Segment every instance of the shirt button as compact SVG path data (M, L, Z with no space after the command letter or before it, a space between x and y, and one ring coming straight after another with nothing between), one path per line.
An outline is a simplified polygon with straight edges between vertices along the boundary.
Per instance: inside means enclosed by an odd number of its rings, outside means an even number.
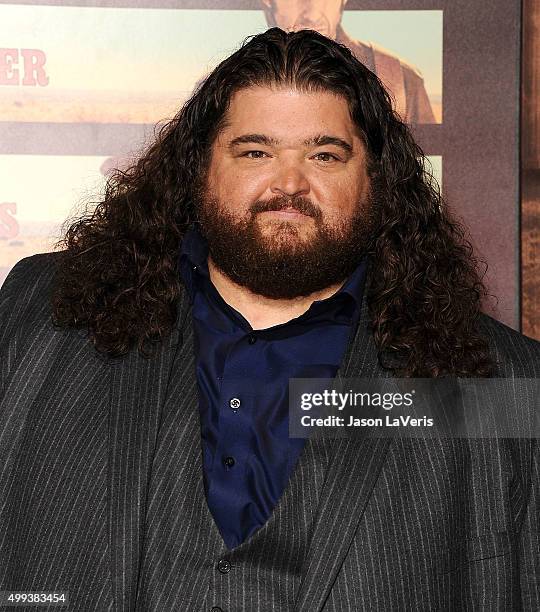
M257 337L253 334L249 334L248 338L248 342L251 346L252 345L257 341Z
M231 398L229 402L229 406L234 410L236 410L240 407L241 403L240 399L235 397L236 398Z
M218 562L218 571L224 574L227 573L231 570L231 563L227 560L223 559Z
M223 459L223 463L225 467L230 468L231 468L235 465L235 461L233 457L229 456L228 456Z

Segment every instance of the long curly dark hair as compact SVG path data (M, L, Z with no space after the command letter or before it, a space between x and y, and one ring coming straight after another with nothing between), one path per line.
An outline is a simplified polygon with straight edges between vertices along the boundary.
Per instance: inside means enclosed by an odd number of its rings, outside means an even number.
M369 246L370 280L366 296L374 339L383 368L386 356L399 356L400 367L392 367L396 376L491 376L492 363L487 343L478 330L479 307L486 294L464 227L450 215L422 152L407 127L392 109L392 100L377 77L354 57L349 49L309 29L287 33L276 27L249 38L205 79L173 119L160 128L153 146L127 171L117 171L108 179L103 200L90 212L73 219L58 245L65 251L59 262L52 302L55 325L85 328L97 350L110 356L124 355L135 346L144 355L170 332L176 320L178 299L183 289L177 265L179 247L184 233L197 217L194 203L209 164L211 147L226 118L226 112L233 93L253 85L292 86L305 91L327 90L341 95L348 101L351 116L365 139L369 160L369 172L377 187L377 227Z

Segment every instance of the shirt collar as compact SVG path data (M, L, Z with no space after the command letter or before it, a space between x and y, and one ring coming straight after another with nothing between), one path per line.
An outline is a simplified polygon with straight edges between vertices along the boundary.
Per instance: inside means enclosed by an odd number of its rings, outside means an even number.
M209 274L207 262L208 252L207 242L196 225L192 224L185 234L181 244L179 259L179 269L192 300L196 289L197 273L209 279ZM333 295L327 298L313 302L310 309L318 309L338 300L343 300L343 296L350 296L353 308L349 309L351 315L360 309L361 305L366 274L367 260L365 256L354 271L339 290Z
M208 250L207 242L195 224L192 224L185 234L182 241L180 251L180 263L188 260L192 265L197 267L202 273L203 269L207 274L208 272L207 262Z

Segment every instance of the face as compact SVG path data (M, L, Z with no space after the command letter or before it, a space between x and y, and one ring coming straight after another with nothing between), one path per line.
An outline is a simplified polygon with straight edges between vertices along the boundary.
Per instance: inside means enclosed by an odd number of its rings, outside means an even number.
M347 100L328 91L306 93L288 88L252 87L237 92L232 98L224 127L213 143L209 166L197 204L201 229L208 241L212 262L235 282L267 297L290 298L310 294L345 279L359 263L373 229L370 187L366 166L366 151L360 134L350 117Z
M276 26L286 31L296 31L302 29L312 29L332 39L336 39L336 30L341 20L342 13L347 0L261 0L269 26Z

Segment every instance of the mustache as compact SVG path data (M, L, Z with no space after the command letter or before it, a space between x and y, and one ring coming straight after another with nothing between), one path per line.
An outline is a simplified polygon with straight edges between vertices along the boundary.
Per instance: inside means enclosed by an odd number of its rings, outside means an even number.
M251 205L250 210L252 216L261 212L274 211L278 211L286 209L293 209L305 215L310 216L317 220L321 218L322 214L320 209L312 203L309 199L302 197L294 198L290 198L282 196L277 196L266 201L258 201Z

